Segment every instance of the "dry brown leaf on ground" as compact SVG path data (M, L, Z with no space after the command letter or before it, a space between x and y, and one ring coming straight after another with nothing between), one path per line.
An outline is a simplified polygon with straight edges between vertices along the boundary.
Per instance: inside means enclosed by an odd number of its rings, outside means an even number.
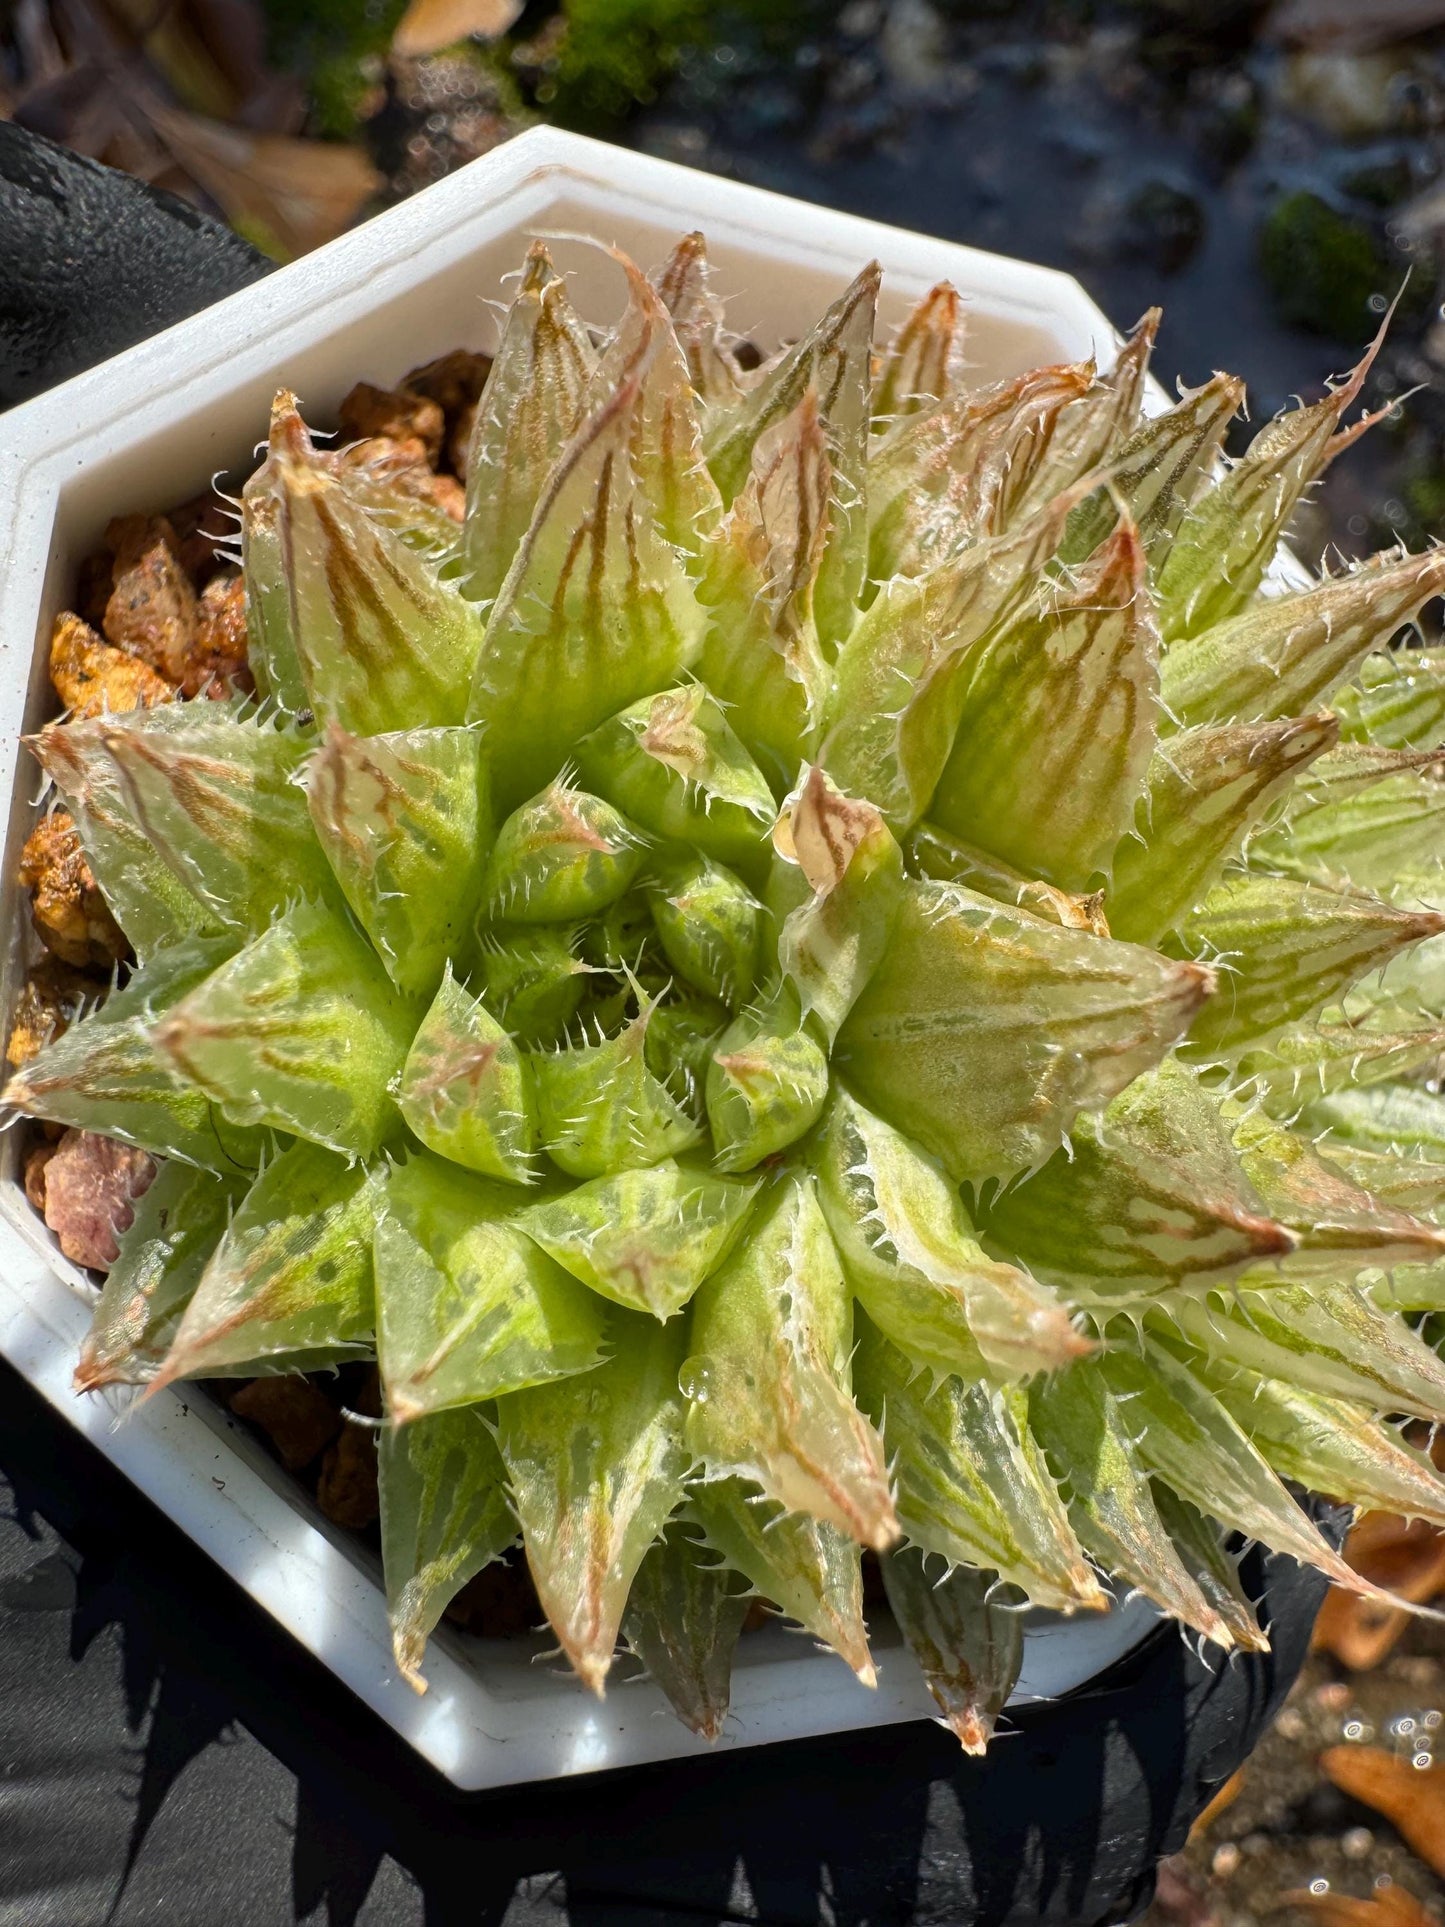
M1445 24L1445 0L1284 0L1269 17L1269 37L1293 45L1339 52L1357 52L1382 47Z
M474 35L493 39L508 31L523 11L522 0L412 0L393 34L392 51L403 58L417 58L436 53Z
M1292 1890L1282 1893L1271 1909L1295 1908L1310 1914L1325 1927L1439 1927L1416 1897L1396 1882L1378 1888L1369 1898L1360 1898L1331 1891L1320 1893L1307 1890Z
M1340 1745L1326 1750L1319 1763L1327 1778L1342 1791L1376 1810L1390 1821L1413 1852L1436 1873L1445 1878L1445 1764L1416 1766L1411 1759L1374 1746Z
M1362 1514L1346 1541L1345 1555L1351 1566L1374 1584L1413 1604L1425 1604L1445 1593L1445 1534L1423 1521L1409 1522L1381 1511ZM1332 1587L1317 1620L1312 1643L1315 1649L1330 1652L1339 1662L1353 1671L1368 1671L1383 1661L1402 1635L1411 1616L1377 1600L1360 1597Z
M150 120L177 160L222 209L227 218L260 245L287 256L305 253L343 231L384 183L360 148L344 144L259 134L158 105L149 111Z

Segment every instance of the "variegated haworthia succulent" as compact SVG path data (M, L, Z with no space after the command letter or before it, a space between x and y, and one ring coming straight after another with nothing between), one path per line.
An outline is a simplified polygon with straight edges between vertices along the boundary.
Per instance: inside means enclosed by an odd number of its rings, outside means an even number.
M99 1302L82 1384L282 1371L375 1354L384 1391L383 1539L399 1666L418 1685L425 1638L458 1587L521 1536L544 1610L578 1675L599 1691L623 1639L698 1732L717 1733L750 1590L873 1679L859 1568L867 1547L945 1718L981 1749L1018 1670L1020 1607L1101 1610L1129 1587L1222 1648L1265 1645L1218 1528L1240 1531L1357 1585L1283 1482L1445 1521L1445 1487L1391 1419L1445 1419L1445 1370L1410 1316L1445 1304L1445 916L1442 656L1388 645L1445 582L1445 554L1395 555L1285 593L1264 580L1292 509L1344 442L1364 371L1221 458L1242 387L1221 376L1161 413L1145 408L1152 316L1107 371L1056 366L978 391L964 384L958 297L940 286L879 350L871 267L793 347L744 374L692 236L652 284L627 263L627 309L598 347L540 246L531 251L477 415L461 529L316 445L284 393L242 509L256 704L184 703L54 725L33 741L136 954L129 982L13 1078L12 1107L124 1138L166 1158Z

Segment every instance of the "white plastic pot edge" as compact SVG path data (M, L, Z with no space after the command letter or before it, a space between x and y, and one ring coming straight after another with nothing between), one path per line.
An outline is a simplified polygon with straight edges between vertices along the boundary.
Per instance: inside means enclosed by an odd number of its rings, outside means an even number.
M971 313L998 329L1050 335L1058 354L1110 356L1118 336L1071 277L799 203L548 129L533 130L399 208L4 417L0 442L0 775L12 800L5 878L9 981L19 966L21 906L13 872L38 785L17 759L19 730L44 699L43 643L62 589L48 579L60 491L91 463L201 429L210 395L265 388L288 358L501 236L546 231L548 210L579 207L598 238L639 225L668 234L702 225L714 250L746 256L799 277L844 282L870 255L881 259L889 288L909 299L945 275L964 290ZM599 1703L560 1671L539 1671L519 1642L464 1642L442 1630L428 1651L428 1694L418 1698L395 1671L375 1563L359 1542L329 1526L248 1433L206 1398L170 1390L127 1410L70 1391L74 1360L88 1319L89 1289L39 1226L16 1179L13 1154L0 1188L0 1354L279 1622L442 1774L470 1790L712 1751L678 1724L651 1681L623 1680ZM935 1709L912 1660L897 1643L879 1642L879 1687L870 1692L802 1636L775 1627L743 1639L734 1676L732 1713L718 1750L934 1716ZM1056 1696L1081 1684L1132 1648L1156 1620L1149 1606L1136 1600L1109 1614L1041 1624L1029 1634L1018 1700ZM347 365L345 381L373 371Z

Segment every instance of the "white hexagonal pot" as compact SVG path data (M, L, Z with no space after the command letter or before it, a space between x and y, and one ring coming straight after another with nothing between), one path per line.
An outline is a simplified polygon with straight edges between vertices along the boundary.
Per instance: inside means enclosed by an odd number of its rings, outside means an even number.
M551 130L537 129L299 262L7 415L0 427L0 783L10 799L4 877L3 1008L9 1010L27 958L28 916L13 877L41 785L18 740L53 712L45 664L53 615L68 601L76 568L115 512L185 498L249 456L278 385L295 389L312 417L324 419L357 378L385 383L453 346L494 347L504 282L534 234L615 242L647 266L661 261L679 232L702 226L720 290L762 344L800 333L871 256L883 263L885 328L936 279L950 277L968 300L970 357L982 382L1051 360L1112 356L1119 337L1072 277L788 200ZM23 1197L12 1132L0 1174L0 1353L281 1623L456 1786L474 1789L702 1752L649 1681L617 1682L601 1704L555 1666L534 1664L545 1643L435 1637L426 1667L431 1689L420 1698L395 1673L376 1563L363 1544L331 1525L240 1425L195 1388L163 1393L135 1411L71 1393L71 1375L93 1291L61 1255ZM913 1662L886 1624L876 1640L881 1683L871 1692L803 1637L777 1626L745 1637L739 1651L725 1748L926 1717L935 1711ZM1020 1699L1069 1691L1132 1647L1154 1621L1138 1602L1105 1617L1040 1623L1028 1636ZM554 242L584 314L607 318L622 306L622 277L603 251L569 239Z

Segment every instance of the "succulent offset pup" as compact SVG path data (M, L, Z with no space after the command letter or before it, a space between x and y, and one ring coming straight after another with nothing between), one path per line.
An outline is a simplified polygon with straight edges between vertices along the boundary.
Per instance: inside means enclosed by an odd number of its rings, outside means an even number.
M11 1106L140 1145L164 1158L99 1299L78 1377L85 1387L380 1363L382 1539L398 1666L418 1687L425 1640L456 1591L521 1537L543 1607L576 1673L599 1693L621 1638L696 1732L718 1734L748 1595L762 1595L871 1681L859 1557L877 1551L892 1609L950 1726L980 1751L1018 1673L1022 1606L1101 1610L1132 1588L1221 1649L1266 1645L1219 1528L1246 1534L1362 1589L1282 1482L1445 1523L1445 1485L1392 1419L1445 1420L1445 1369L1411 1315L1445 1307L1445 885L1441 878L1445 652L1387 647L1445 582L1445 552L1391 555L1285 594L1264 580L1295 504L1362 424L1344 425L1368 367L1220 460L1243 385L1223 375L1145 418L1151 315L1101 377L1091 364L1040 369L982 391L964 385L959 299L941 285L877 352L873 267L791 348L744 374L691 235L652 284L627 262L628 308L598 349L540 245L530 255L474 425L462 527L373 468L316 448L287 393L243 499L243 558L257 703L174 703L51 726L33 740L137 960L128 981L11 1080Z

